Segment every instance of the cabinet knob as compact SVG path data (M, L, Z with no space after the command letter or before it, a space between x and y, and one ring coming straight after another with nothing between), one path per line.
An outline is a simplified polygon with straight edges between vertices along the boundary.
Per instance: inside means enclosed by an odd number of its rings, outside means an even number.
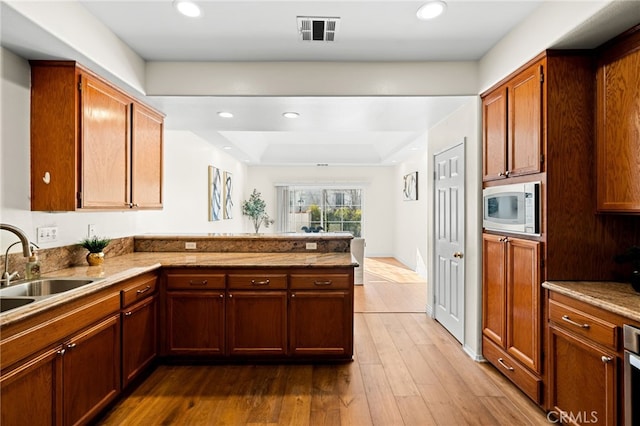
M606 364L607 363L611 362L613 359L612 357L608 356L602 356L601 358L602 362Z
M125 312L124 315L124 316L128 316L127 317L132 315L132 311L127 311L129 312Z
M66 351L65 349L60 349L62 350L58 350L57 353L58 355L63 356Z
M224 298L224 294L220 294L219 296L220 298Z
M72 349L76 347L77 345L76 343L72 343L67 345L67 349Z
M453 255L453 257L461 259L463 258L463 254L460 252L455 252Z

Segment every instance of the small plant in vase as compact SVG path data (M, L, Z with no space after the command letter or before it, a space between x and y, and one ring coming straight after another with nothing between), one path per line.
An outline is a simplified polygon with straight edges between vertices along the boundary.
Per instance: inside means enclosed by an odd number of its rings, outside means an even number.
M623 253L615 256L614 260L618 263L629 263L632 265L632 269L630 277L630 281L633 287L636 291L640 292L640 246L632 246Z
M104 248L107 247L111 240L109 238L101 237L95 237L90 238L85 238L80 242L80 246L84 248L89 251L86 257L87 262L91 266L101 265L104 261Z
M263 223L267 229L271 223L272 225L275 221L271 219L266 212L266 202L261 197L261 193L254 189L249 199L242 202L242 211L243 215L249 216L253 222L255 233L258 233L260 228Z

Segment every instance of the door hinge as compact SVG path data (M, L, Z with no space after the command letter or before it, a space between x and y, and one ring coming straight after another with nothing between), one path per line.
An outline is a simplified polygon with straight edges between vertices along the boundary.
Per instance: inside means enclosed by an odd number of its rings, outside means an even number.
M82 76L79 76L78 81L78 91L81 91L82 89Z
M435 171L434 170L433 175L434 181L438 180L437 179L437 172Z
M540 265L541 269L544 269L545 265L545 261L544 258L541 258L540 261Z
M78 206L81 206L82 204L82 194L81 192L77 192L77 198Z
M542 153L540 156L540 163L543 164L544 162L544 156Z
M541 64L539 68L540 76L540 83L543 83L544 81L544 76L543 67Z

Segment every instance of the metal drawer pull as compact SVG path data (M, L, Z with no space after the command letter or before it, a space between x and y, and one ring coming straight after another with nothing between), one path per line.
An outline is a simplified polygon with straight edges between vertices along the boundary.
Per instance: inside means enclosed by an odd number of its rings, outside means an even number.
M585 323L586 324L581 324L570 319L571 318L567 315L563 315L561 319L575 326L585 329L589 329L590 327L590 325Z
M314 281L314 285L321 286L331 285L332 284L332 280L328 280L326 281Z
M267 279L262 281L251 280L251 284L257 286L265 285L269 285L271 280Z
M503 358L498 358L498 362L501 363L499 364L509 371L514 371L514 368L509 366L504 362Z
M147 286L143 289L137 290L136 293L137 294L139 295L144 293L151 289L151 287L149 286Z
M207 285L208 281L206 280L198 281L190 280L189 283L191 285L200 285L204 286Z
M602 362L606 364L607 363L611 362L613 359L612 357L606 356L602 356L601 358Z

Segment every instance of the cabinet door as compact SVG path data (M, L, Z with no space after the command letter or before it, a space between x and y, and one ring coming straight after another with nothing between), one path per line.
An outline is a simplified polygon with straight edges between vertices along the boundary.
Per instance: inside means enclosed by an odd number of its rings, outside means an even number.
M505 286L506 280L506 246L504 237L488 234L483 234L483 292L482 296L483 310L483 334L503 348L505 347L506 335L506 290Z
M287 291L233 291L228 293L227 306L227 315L228 323L227 332L229 355L249 356L256 355L264 356L275 355L285 355L287 351Z
M132 202L134 208L151 208L158 209L162 208L162 189L163 141L163 117L142 105L133 103L132 122Z
M122 316L122 379L123 387L129 384L131 380L153 361L157 353L157 296L152 296L134 306L123 311Z
M507 143L507 88L501 87L485 97L482 101L483 121L483 181L502 179L506 177L507 163L506 151Z
M193 292L167 292L167 324L166 337L167 351L171 354L196 355L224 355L224 321L225 303L223 291L195 291Z
M626 212L640 213L640 72L640 48L640 33L638 31L625 50L630 51L635 45L635 51L620 57L604 58L597 69L597 132L596 136L597 174L597 208L601 211ZM612 49L611 55L621 55L620 49Z
M72 338L69 342L64 344L63 369L63 421L65 425L73 425L79 423L86 423L118 395L120 388L121 365L120 360L120 322L118 313Z
M541 172L541 163L543 127L543 116L542 112L543 92L542 63L538 63L526 69L508 83L508 108L509 112L508 127L508 141L507 148L509 176L515 176Z
M539 373L541 372L541 315L540 246L539 242L513 238L509 238L507 245L507 267L506 294L507 298L506 319L507 336L505 348L509 354L533 371Z
M62 347L58 347L37 357L14 370L2 375L0 382L0 425L62 425L61 399L62 395Z
M572 420L576 424L597 424L615 426L617 421L616 390L616 379L618 372L618 361L616 355L603 350L586 340L575 337L553 326L549 326L549 351L551 369L549 373L549 391L550 405L557 414L564 413L567 420Z
M351 293L347 291L296 291L291 293L290 304L290 353L295 356L322 355L331 355L351 357L353 352L352 342L353 330L353 305L350 297Z
M97 79L85 74L82 79L81 109L82 113L81 130L81 180L79 184L81 195L80 208L107 208L122 209L129 206L130 198L130 99L120 92Z

